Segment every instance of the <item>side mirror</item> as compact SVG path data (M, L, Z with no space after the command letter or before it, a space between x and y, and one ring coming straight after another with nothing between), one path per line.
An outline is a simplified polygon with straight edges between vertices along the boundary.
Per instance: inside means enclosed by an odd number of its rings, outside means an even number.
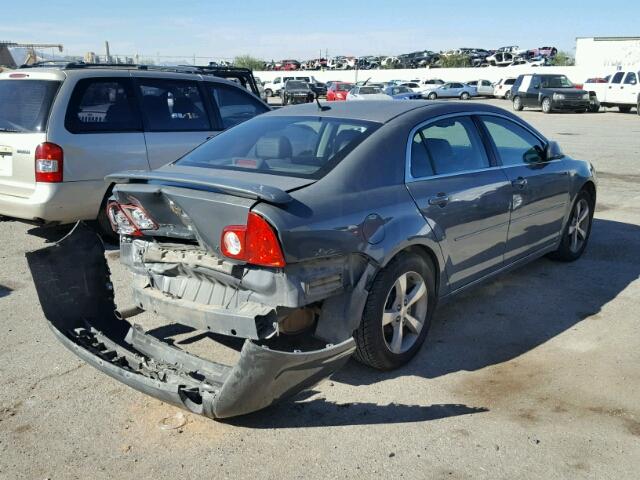
M554 141L550 141L547 145L545 149L545 160L548 161L560 159L565 156L561 149L560 145Z

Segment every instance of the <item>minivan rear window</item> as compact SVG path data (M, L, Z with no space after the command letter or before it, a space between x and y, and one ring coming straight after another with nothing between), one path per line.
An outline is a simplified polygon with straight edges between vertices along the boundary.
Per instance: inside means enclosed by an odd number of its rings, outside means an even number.
M337 165L345 156L374 131L378 128L379 124L357 120L310 117L259 116L226 131L206 142L177 161L178 165L230 170L249 171L277 175L319 179Z
M32 133L45 131L51 106L60 85L60 81L42 80L0 80L0 132Z

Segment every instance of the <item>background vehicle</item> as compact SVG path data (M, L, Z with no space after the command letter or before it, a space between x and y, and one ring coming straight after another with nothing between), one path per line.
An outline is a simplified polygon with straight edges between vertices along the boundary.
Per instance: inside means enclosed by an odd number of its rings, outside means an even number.
M312 81L308 83L308 84L310 88L313 92L316 95L322 97L326 97L327 93L327 88L326 84L321 82L316 81Z
M428 88L432 86L437 86L442 85L447 82L441 79L426 79L420 83L426 88Z
M621 113L627 113L635 106L640 116L640 68L634 70L623 70L617 71L609 75L602 79L597 78L588 80L584 83L582 88L586 91L596 96L597 100L600 105L607 107L617 107Z
M373 100L393 100L390 96L384 93L381 86L365 85L363 86L356 86L351 89L348 93L346 99L348 101Z
M434 100L438 98L459 98L463 100L467 100L478 95L475 87L459 82L449 82L427 91L424 91L422 95L430 100Z
M303 81L307 83L317 83L317 80L313 76L305 75L292 75L290 76L276 77L270 82L266 82L264 85L264 90L267 97L280 96L280 92L288 80L298 80Z
M479 96L493 97L494 93L494 89L493 85L490 81L486 80L473 80L475 81L466 82L466 84L470 86L475 87Z
M346 100L348 92L355 86L351 83L341 82L333 82L328 89L327 94L327 101L341 101Z
M383 89L383 93L390 96L395 100L417 100L422 99L422 95L413 91L413 90L408 87L401 85L395 85L393 86L389 86Z
M308 103L314 101L315 95L307 83L299 80L288 80L285 84L284 88L281 91L282 104L285 105L291 104Z
M414 92L421 92L424 90L424 86L420 85L419 82L415 82L411 81L413 82L406 82L399 84L402 86L407 87L413 91Z
M521 110L527 107L542 108L543 113L550 113L555 110L569 110L581 113L586 112L590 106L589 93L576 88L565 75L551 74L528 74L518 76L511 90L511 94L514 110Z
M246 341L233 368L187 354L178 344L170 345L115 316L102 244L80 228L60 244L28 255L40 301L58 339L86 361L133 387L203 415L224 418L257 410L317 382L341 366L355 350L356 359L381 371L397 368L411 360L425 341L438 300L445 300L507 270L548 254L564 261L577 260L587 248L597 193L591 164L571 158L517 116L490 105L418 101L334 103L324 110L313 104L275 110L244 123L212 139L173 164L150 172L123 172L112 177L118 182L108 211L121 236L121 261L130 269L133 304L178 324Z
M104 177L118 170L156 168L176 159L221 131L269 110L267 105L240 85L211 75L175 72L178 68L163 69L144 66L107 66L71 63L47 68L25 68L0 74L0 215L44 223L68 223L80 220L98 220L103 231L112 232L103 210L112 186Z
M493 95L497 98L503 98L509 100L511 97L511 88L515 82L517 78L510 77L508 78L503 78L498 81L494 86L494 91Z

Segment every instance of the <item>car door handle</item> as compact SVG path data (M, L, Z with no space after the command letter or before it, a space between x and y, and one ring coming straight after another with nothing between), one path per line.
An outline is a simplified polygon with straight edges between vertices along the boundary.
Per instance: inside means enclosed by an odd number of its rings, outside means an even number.
M511 181L513 187L515 187L524 188L527 184L527 179L523 177L519 177Z
M443 207L449 202L449 198L446 194L442 193L439 193L439 194L428 199L428 204L431 205L436 205L442 207Z

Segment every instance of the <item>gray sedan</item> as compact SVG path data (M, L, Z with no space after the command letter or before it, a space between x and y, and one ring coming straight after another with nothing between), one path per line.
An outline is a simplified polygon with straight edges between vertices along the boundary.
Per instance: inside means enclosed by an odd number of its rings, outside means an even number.
M398 368L410 360L425 341L437 304L497 275L546 255L561 261L574 261L582 255L588 242L596 199L595 173L590 163L565 156L557 144L511 113L490 105L418 101L408 102L362 102L301 105L264 114L220 134L168 166L152 171L131 171L109 177L116 185L107 213L121 240L121 260L131 271L134 304L114 306L102 244L89 229L80 225L59 244L28 255L42 307L58 339L90 364L130 386L197 413L216 418L238 415L261 409L328 376L354 354L359 361L383 371ZM237 364L229 366L201 358L166 343L126 319L146 309L168 320L205 332L244 339Z
M422 92L422 95L430 100L434 100L438 98L459 98L466 101L472 97L478 96L477 87L459 82L450 82Z

